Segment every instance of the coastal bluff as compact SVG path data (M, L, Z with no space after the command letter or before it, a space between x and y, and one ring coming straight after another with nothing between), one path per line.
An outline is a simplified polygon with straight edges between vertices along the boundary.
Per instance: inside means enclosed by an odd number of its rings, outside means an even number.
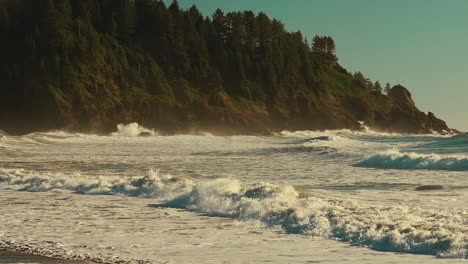
M449 128L444 121L438 118L431 112L425 114L416 107L408 90L401 86L394 86L385 100L376 101L363 97L335 94L324 100L311 93L292 98L282 97L276 98L271 102L253 102L246 106L244 102L235 99L221 92L213 99L215 103L202 106L171 104L157 100L145 102L141 104L129 104L121 103L125 98L119 98L109 102L109 98L103 99L97 95L88 99L95 102L95 107L81 104L64 107L50 98L41 102L41 106L18 112L16 108L2 109L0 116L0 128L10 134L23 134L35 131L61 129L68 131L103 134L113 132L118 123L130 123L135 121L145 126L167 134L208 132L219 135L250 134L268 134L285 130L321 130L344 129L359 130L364 129L363 125L377 131L416 134L436 132L442 134L459 132Z
M329 36L303 36L301 32L288 32L281 21L269 18L266 14L249 11L225 13L218 8L211 17L204 17L196 6L187 9L180 8L177 1L167 6L164 1L123 1L73 0L29 1L4 0L0 8L0 58L0 129L12 134L22 134L38 131L52 130L104 134L114 131L117 124L134 122L167 134L206 132L223 135L242 134L267 134L283 130L363 129L362 122L365 126L378 131L405 133L456 133L432 113L423 113L416 106L409 91L400 85L382 87L378 81L372 81L359 72L350 73L340 65L334 40Z

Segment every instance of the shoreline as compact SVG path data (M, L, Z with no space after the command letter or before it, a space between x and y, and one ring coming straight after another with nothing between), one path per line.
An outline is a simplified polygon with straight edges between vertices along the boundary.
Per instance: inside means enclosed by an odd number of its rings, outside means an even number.
M334 131L347 130L355 132L364 132L368 131L385 134L406 135L410 136L413 135L436 135L447 136L468 135L468 132L464 132L450 127L450 131L431 133L415 132L415 133L387 130L381 130L364 127L359 129L353 128L320 129L291 130L285 129L267 129L264 131L236 131L238 130L226 131L212 130L208 129L204 130L183 130L177 131L157 130L157 128L147 127L141 126L141 128L154 130L155 135L160 136L196 135L206 135L207 133L214 136L273 136L279 133L286 131L292 132L305 131L319 132ZM119 132L118 130L94 131L84 131L72 129L58 128L56 129L32 130L22 133L16 133L13 131L5 131L0 128L0 136L20 137L29 135L35 133L39 133L62 132L72 134L79 134L101 136L110 136L114 133ZM137 137L149 137L151 135L141 134ZM125 124L125 126L131 125L132 123Z
M3 264L27 263L42 264L93 264L96 262L86 261L69 260L65 259L53 258L26 253L1 249L0 250L0 263Z

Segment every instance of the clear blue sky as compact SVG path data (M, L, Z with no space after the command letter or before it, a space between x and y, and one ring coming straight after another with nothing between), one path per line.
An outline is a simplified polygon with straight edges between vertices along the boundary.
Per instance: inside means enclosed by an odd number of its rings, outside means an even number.
M431 111L446 121L450 127L468 132L468 0L259 0L178 0L181 8L188 8L195 4L205 16L210 16L218 7L225 11L252 10L256 12L262 11L271 17L281 20L289 31L301 31L309 40L315 35L330 35L335 39L339 61L349 72L360 71L367 77L374 81L378 80L382 83L401 84L410 90L417 105L423 112ZM173 0L165 0L167 4Z

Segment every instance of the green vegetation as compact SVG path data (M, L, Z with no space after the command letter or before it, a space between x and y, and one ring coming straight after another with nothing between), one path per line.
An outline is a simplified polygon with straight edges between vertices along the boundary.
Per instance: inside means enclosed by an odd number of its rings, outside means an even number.
M252 127L255 119L277 120L268 124L279 128L289 127L295 115L309 115L310 125L291 126L299 128L328 128L349 127L349 124L333 124L333 119L346 117L335 116L321 117L320 111L326 111L327 105L339 103L336 97L358 97L364 102L379 101L375 105L382 108L389 102L378 82L374 84L360 73L350 74L338 64L334 40L328 36L315 36L311 46L300 32L287 32L281 22L262 13L256 14L250 11L225 13L219 9L209 18L204 18L195 6L187 10L181 10L176 0L168 7L161 0L0 0L0 81L0 125L15 132L25 132L37 129L64 128L101 132L114 129L116 123L136 121L149 126L170 130L180 130L219 124Z

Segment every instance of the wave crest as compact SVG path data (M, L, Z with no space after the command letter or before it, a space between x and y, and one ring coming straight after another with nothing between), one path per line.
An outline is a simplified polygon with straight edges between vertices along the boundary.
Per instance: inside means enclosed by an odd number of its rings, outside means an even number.
M395 169L418 170L437 170L460 171L468 171L468 157L464 155L442 155L432 154L404 153L395 150L391 150L386 152L375 155L355 165L358 167L362 167L384 169Z

